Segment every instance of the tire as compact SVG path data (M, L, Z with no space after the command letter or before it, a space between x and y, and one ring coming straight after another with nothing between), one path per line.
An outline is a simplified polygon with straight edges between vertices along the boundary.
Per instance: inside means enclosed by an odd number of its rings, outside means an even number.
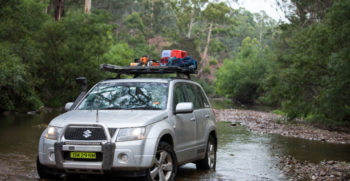
M160 142L157 149L157 152L154 159L154 164L149 170L146 177L146 180L151 181L173 181L176 175L177 171L177 161L175 153L173 150L172 146L165 142Z
M41 179L58 179L60 178L62 174L56 170L54 169L49 168L41 164L39 160L39 157L37 157L37 170L38 174Z
M217 147L215 139L211 136L210 136L208 140L205 156L205 158L196 162L196 165L197 169L206 170L215 170L216 166L216 153Z

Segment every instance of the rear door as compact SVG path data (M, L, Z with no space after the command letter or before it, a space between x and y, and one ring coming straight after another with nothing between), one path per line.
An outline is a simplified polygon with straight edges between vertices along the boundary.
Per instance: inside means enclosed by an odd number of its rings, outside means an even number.
M176 150L178 157L178 159L179 163L188 161L192 159L197 155L195 155L196 147L196 123L194 113L187 113L185 114L178 114L174 115L176 128L175 126L176 144ZM177 104L181 102L189 102L185 93L185 85L182 83L176 83L174 87L173 102L173 111L175 111L176 107Z
M204 137L205 131L205 127L207 119L208 114L201 97L200 92L197 87L197 85L191 84L187 83L189 84L186 84L186 90L189 101L193 103L194 107L194 113L196 120L196 158L201 156L205 151L205 147L206 143L205 142L206 138Z
M203 90L203 89L196 85L194 85L194 86L196 90L196 94L199 98L201 103L200 110L201 121L197 121L197 136L196 138L201 150L205 149L205 147L207 143L206 130L208 128L206 128L209 123L210 119L214 119L211 107L210 106L209 102Z

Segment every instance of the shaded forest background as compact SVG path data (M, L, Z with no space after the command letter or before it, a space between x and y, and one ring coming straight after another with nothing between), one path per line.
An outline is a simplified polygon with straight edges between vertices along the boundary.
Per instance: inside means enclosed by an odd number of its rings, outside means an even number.
M289 22L276 22L264 12L252 13L242 8L238 9L231 8L234 1L182 0L18 0L1 0L0 5L0 111L20 111L34 110L43 106L50 107L60 107L66 102L74 100L80 90L75 81L75 77L84 76L88 78L90 86L102 79L112 76L99 70L99 63L109 63L119 65L127 65L137 57L149 55L156 59L160 58L161 51L165 49L178 49L187 50L192 57L199 61L199 75L195 78L206 90L210 97L223 97L235 104L265 105L277 107L279 113L284 114L291 119L300 118L316 123L349 125L350 119L350 0L276 0Z

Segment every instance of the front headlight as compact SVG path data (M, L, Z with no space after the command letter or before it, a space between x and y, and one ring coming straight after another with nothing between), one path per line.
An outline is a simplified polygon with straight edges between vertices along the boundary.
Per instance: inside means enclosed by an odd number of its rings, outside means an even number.
M47 131L45 135L45 138L48 139L57 140L59 134L58 129L57 127L52 126L48 126Z
M118 134L117 137L116 141L125 141L140 140L145 138L146 134L146 127L138 127L136 128L126 128L120 129Z

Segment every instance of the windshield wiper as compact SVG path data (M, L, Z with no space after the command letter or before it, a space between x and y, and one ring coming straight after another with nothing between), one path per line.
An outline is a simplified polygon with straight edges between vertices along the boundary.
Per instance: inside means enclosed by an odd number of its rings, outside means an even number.
M128 109L135 110L161 110L161 108L149 107L137 107L135 108L130 108Z
M113 107L110 107L106 108L100 108L100 110L125 110L125 108Z

